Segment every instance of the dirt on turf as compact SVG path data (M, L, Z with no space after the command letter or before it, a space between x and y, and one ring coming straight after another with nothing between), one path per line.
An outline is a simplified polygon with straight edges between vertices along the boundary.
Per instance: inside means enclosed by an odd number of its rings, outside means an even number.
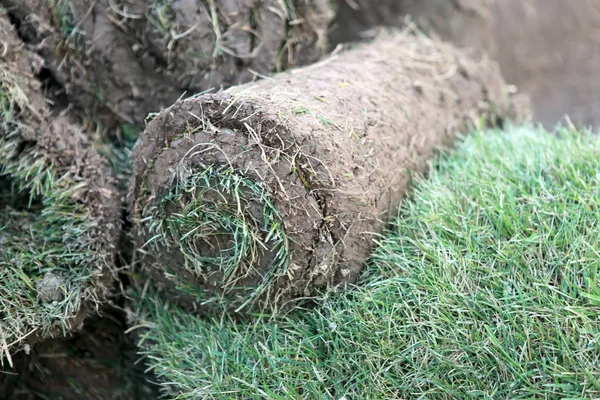
M600 125L600 75L597 67L600 62L600 3L593 0L566 1L558 0L385 0L341 0L331 34L332 42L337 43L369 35L369 30L380 25L400 27L404 25L406 16L410 15L413 21L422 30L458 45L483 49L500 64L502 73L508 83L516 86L521 93L530 97L532 117L550 130L558 123L567 124L566 115L575 126L591 127L596 131Z

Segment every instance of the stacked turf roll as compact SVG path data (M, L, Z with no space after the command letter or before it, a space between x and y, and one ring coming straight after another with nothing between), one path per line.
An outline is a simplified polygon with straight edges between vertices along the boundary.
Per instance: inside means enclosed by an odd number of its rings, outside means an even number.
M129 191L130 214L133 221L138 271L170 296L172 300L196 311L214 303L236 311L252 308L276 310L291 305L290 300L313 295L315 290L355 282L372 247L373 235L381 231L389 214L393 215L413 171L421 170L436 147L447 144L457 131L472 122L506 117L507 107L503 82L494 64L485 58L474 61L450 46L413 35L384 33L375 41L331 57L320 64L215 94L200 95L177 103L157 116L139 139L133 152L134 172Z
M103 114L141 125L149 112L157 112L170 105L185 93L190 94L248 81L271 72L316 61L326 48L326 32L332 13L326 0L294 0L290 1L268 0L242 0L233 2L225 0L0 0L0 4L8 8L18 20L24 37L46 61L48 68L65 89L73 104L85 110L85 115Z
M78 327L89 312L106 297L112 277L110 267L114 261L114 243L117 236L119 212L118 197L109 173L79 127L71 123L65 115L52 115L40 84L36 77L42 66L41 59L27 51L3 12L0 16L0 42L4 46L0 58L0 205L0 356L10 358L10 353L24 345L34 342L44 337L63 334Z

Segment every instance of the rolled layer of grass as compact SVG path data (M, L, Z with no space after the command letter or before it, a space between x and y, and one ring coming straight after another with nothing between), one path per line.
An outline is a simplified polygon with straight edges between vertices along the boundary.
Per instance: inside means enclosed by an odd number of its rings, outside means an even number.
M27 51L13 29L6 14L0 13L0 41L4 49L0 57L0 350L2 363L5 356L11 364L11 353L44 337L64 334L70 330L79 327L83 320L105 297L111 284L116 240L119 228L119 211L118 194L108 170L80 128L69 121L67 115L52 115L40 83L36 78L43 63L38 57Z
M423 170L435 149L452 141L457 130L474 122L501 120L507 116L509 100L504 90L504 83L495 65L486 58L474 60L452 46L407 32L382 34L375 40L331 57L327 62L214 94L205 94L178 102L152 119L133 150L134 169L129 191L130 212L136 244L136 267L141 276L148 276L175 301L201 312L206 305L225 304L238 311L251 308L275 310L290 306L299 298L313 296L317 291L355 281L371 251L373 235L380 232L408 186L411 172Z
M55 80L61 84L73 105L83 110L84 119L100 114L107 125L125 121L142 127L149 112L158 112L174 103L180 97L210 90L215 90L250 81L263 75L316 61L326 50L326 31L333 15L327 0L184 0L0 0L0 5L7 7L21 27L21 34L44 59Z
M382 239L358 287L339 296L329 297L315 310L298 310L282 318L236 321L226 315L211 319L196 318L150 295L141 302L142 348L149 367L161 378L163 389L175 398L366 399L412 398L440 399L557 398L584 399L600 397L600 289L598 280L600 237L598 226L600 214L600 143L596 137L564 130L557 136L534 128L516 128L501 132L480 132L464 140L454 152L433 163L430 176L419 180L410 199L404 202L394 228Z
M460 47L467 47L494 53L494 38L492 30L492 20L494 0L458 0L454 1L440 0L342 0L336 2L336 15L330 30L330 41L334 44L353 41L368 34L370 30L378 26L401 27L409 21L414 22L422 31L450 42Z
M192 1L152 0L132 7L124 1L121 9L146 16L141 19L126 18L123 14L115 15L122 23L131 25L141 39L149 43L149 48L167 64L167 73L179 87L198 92L213 88L222 88L252 80L257 76L309 64L317 60L327 49L327 28L334 14L329 0L263 0L259 1L241 0L234 3L222 0L196 0Z

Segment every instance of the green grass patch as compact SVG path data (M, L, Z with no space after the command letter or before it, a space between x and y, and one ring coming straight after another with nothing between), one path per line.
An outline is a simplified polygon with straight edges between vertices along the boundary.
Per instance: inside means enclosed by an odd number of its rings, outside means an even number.
M142 302L144 332L140 341L150 369L154 371L174 398L360 399L420 398L425 399L587 399L600 397L600 289L598 280L600 239L600 142L594 136L562 131L558 137L534 128L514 128L504 132L479 132L465 139L454 152L433 163L429 178L418 180L411 198L404 202L394 227L381 241L358 287L341 294L324 299L315 310L298 310L285 316L238 322L226 314L208 319L197 318L168 305L150 293Z

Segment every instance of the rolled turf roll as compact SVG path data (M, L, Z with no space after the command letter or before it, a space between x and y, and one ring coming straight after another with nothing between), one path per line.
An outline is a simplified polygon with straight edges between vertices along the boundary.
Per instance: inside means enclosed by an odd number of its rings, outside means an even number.
M337 3L336 15L331 28L330 39L333 44L351 41L368 34L368 30L379 25L398 27L406 25L408 15L420 29L429 34L436 34L443 40L447 40L460 47L465 46L483 49L491 53L495 46L492 28L492 20L494 0L351 0L342 0Z
M110 271L114 261L115 248L114 243L119 227L120 210L118 196L108 171L82 131L63 115L53 115L43 94L41 83L35 77L42 65L42 59L28 52L12 28L6 15L2 13L0 17L0 111L0 316L0 358L9 357L13 350L44 337L58 335L80 326L85 316L106 296L112 275Z
M409 181L410 172L422 170L435 148L445 144L472 120L506 118L509 103L498 67L484 57L475 61L449 45L406 33L384 33L373 42L333 56L316 65L215 94L206 94L178 102L152 120L133 150L134 173L130 185L129 201L139 264L170 297L191 308L202 310L202 305L217 301L236 311L248 306L277 310L291 299L314 294L314 290L355 281L372 248L373 236L381 231L389 215L396 209Z
M262 0L258 1L196 0L0 0L0 5L7 6L19 21L23 35L46 60L47 67L65 89L72 103L85 109L88 116L98 112L98 108L129 122L142 125L148 113L157 112L172 104L185 92L190 94L248 81L259 75L314 61L324 52L327 27L332 16L326 0Z
M234 2L226 0L116 0L113 13L120 23L129 25L143 41L148 43L148 47L153 54L157 54L167 66L167 73L179 87L195 92L251 81L257 74L264 74L314 62L323 54L327 46L327 27L334 14L327 0L294 0L290 1L270 0L239 0Z

